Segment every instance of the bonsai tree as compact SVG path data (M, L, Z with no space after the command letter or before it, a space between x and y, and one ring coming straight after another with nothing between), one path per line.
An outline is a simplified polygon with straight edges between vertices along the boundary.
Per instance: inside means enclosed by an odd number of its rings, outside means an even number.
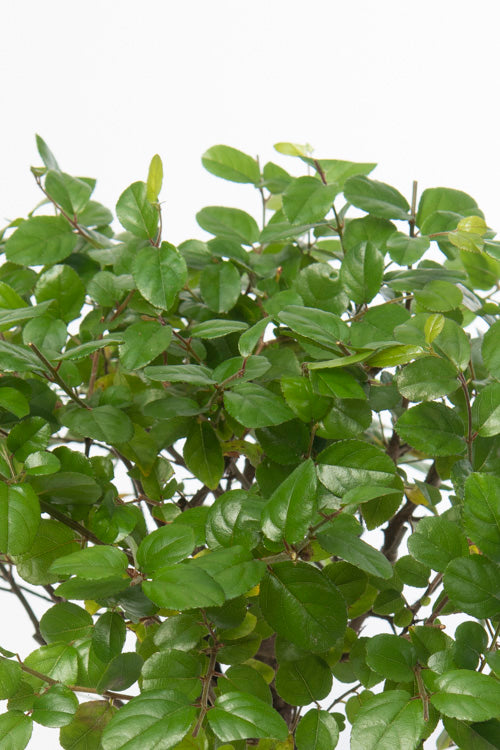
M457 189L413 187L409 200L395 188L368 177L375 164L313 158L309 148L282 142L276 151L292 157L305 174L296 178L273 162L265 164L231 147L214 145L201 159L211 174L255 188L262 198L261 223L239 208L209 206L196 215L209 240L189 239L175 248L162 233L160 157L153 157L147 178L124 189L114 214L91 198L96 180L64 173L42 138L36 139L43 166L32 170L43 200L27 218L11 222L1 234L0 309L0 576L32 619L36 649L15 655L4 642L0 664L0 698L9 700L0 720L0 745L17 750L27 747L34 722L59 729L62 748L245 750L332 750L343 732L350 733L352 750L414 750L443 722L439 747L499 747L500 737L500 332L498 294L500 247L473 198ZM32 606L32 593L46 597L46 610L39 621Z

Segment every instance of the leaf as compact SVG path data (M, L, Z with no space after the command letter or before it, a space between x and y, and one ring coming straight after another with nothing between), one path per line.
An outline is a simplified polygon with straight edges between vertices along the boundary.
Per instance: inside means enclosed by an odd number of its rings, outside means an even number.
M416 750L427 731L427 725L423 716L422 699L413 700L407 692L400 690L389 690L372 697L358 711L354 719L354 724L351 736L351 750L378 750L382 748L386 750Z
M410 207L405 198L394 188L384 183L372 180L364 176L354 176L347 180L344 187L344 196L349 203L379 218L391 219L408 220Z
M357 304L370 302L379 291L382 282L384 267L384 256L371 242L363 242L355 246L346 252L340 271L340 278L349 297Z
M396 492L401 486L396 476L393 462L382 450L368 443L353 439L340 441L331 445L319 454L317 459L318 465L317 471L320 482L334 494L341 497L350 490L362 485L381 485L382 494L386 494L387 487L394 486Z
M2 370L5 372L42 372L46 372L45 368L37 357L33 354L31 350L24 346L20 346L6 341L0 340L0 354L2 361Z
M286 155L303 157L312 151L312 147L308 144L303 145L289 142L280 142L275 144L274 145L274 149L279 153Z
M413 447L427 455L438 456L446 456L456 454L463 454L465 450L465 443L463 438L464 426L460 416L450 408L440 403L422 403L407 410L398 420L396 424L396 429L402 440L406 441Z
M266 329L269 322L266 318L264 318L243 332L239 338L238 347L240 354L244 357L250 356L261 339L264 335Z
M258 163L255 159L236 149L225 145L217 145L208 149L202 156L202 164L209 172L217 176L230 181L240 183L247 183L258 185L260 181L260 172Z
M183 382L196 385L212 385L217 382L211 376L211 371L206 367L199 365L172 365L168 366L150 366L145 369L144 373L150 380L165 382Z
M147 194L148 189L146 183L139 181L134 183L124 190L117 202L116 209L117 217L124 228L135 236L145 240L154 240L156 236L158 223L158 213L156 209L148 199Z
M448 717L443 720L446 731L453 741L463 750L497 750L498 742L498 738L500 731L500 721L494 719L484 722L470 724L454 719Z
M73 691L64 685L53 685L45 692L34 699L32 718L38 723L48 727L61 727L71 723L79 705L78 699Z
M52 301L48 301L34 306L25 306L12 310L0 312L0 331L6 331L20 323L33 319L40 318L47 312L47 308L52 307Z
M59 170L59 167L55 157L42 137L36 134L36 139L37 149L40 156L47 169Z
M472 197L461 191L443 187L425 189L420 198L416 220L417 226L421 228L424 222L429 217L434 213L438 211L453 211L462 216L466 216L471 213L471 209L477 209L477 205L475 201Z
M211 489L216 489L224 471L224 460L221 445L214 430L208 422L204 421L194 423L184 445L183 453L187 468L201 481Z
M9 238L5 244L6 259L20 265L47 265L57 263L72 253L76 245L77 235L73 233L71 225L61 216L36 216L22 222L16 230Z
M103 405L89 410L78 408L66 411L60 418L63 425L83 436L111 444L127 442L133 437L133 425L125 412L111 405Z
M39 475L31 480L33 485L39 494L43 494L51 502L57 504L66 504L69 502L76 505L80 504L91 505L102 495L102 489L92 477L87 474L72 472L59 471L49 475Z
M126 555L118 548L105 545L99 545L92 547L88 547L55 560L52 564L50 570L64 576L76 575L88 580L92 580L121 575L126 571L128 563Z
M201 625L195 615L181 615L183 614L170 617L161 624L154 634L154 643L161 649L175 649L179 651L190 651L195 647L206 632L204 625Z
M241 321L234 321L219 319L207 320L192 327L191 332L193 337L204 339L210 339L219 338L237 332L244 330L248 327L247 324Z
M16 693L21 683L22 672L19 664L1 656L0 659L0 699L3 700L11 697Z
M38 303L54 299L52 310L56 317L67 323L78 317L85 300L85 287L79 276L73 268L66 264L52 266L39 277L35 287L35 295Z
M265 427L280 424L293 418L293 413L282 398L262 386L252 383L242 383L237 385L230 391L224 392L224 401L225 407L231 416L246 427L253 428Z
M33 722L32 718L28 716L21 711L15 710L10 710L0 716L0 743L5 750L24 750L27 746L32 734Z
M458 526L447 518L437 517L426 517L419 521L414 532L408 539L408 548L413 557L418 561L441 573L445 571L446 567L451 560L467 556L469 552L466 537Z
M146 197L147 201L152 204L158 202L158 197L162 187L163 177L163 166L161 158L157 153L152 158L149 166L147 182Z
M184 259L172 245L163 241L160 247L146 247L139 250L132 264L132 274L138 289L143 297L155 307L160 309L169 310L173 305L177 295L187 282L187 267Z
M459 557L451 561L445 569L444 578L444 590L454 605L466 613L478 618L495 617L500 611L500 570L498 565L479 555L473 555L469 557Z
M170 648L166 651L162 651L152 654L146 661L142 670L141 687L143 692L155 689L172 689L187 695L191 700L195 700L200 694L200 675L202 667L202 663L196 655Z
M427 319L424 326L425 340L427 344L431 344L434 340L442 331L445 323L445 319L443 315L439 314L431 314Z
M45 178L45 189L50 196L65 212L71 216L75 216L84 210L88 203L94 187L87 181L72 176L57 169L48 171Z
M337 723L331 714L324 710L310 709L299 721L295 734L295 739L297 750L333 750L337 745L339 737L339 729Z
M45 612L40 621L40 630L47 643L59 641L67 643L88 637L91 633L93 625L93 621L91 615L84 609L70 602L62 602L54 605Z
M214 581L222 587L226 599L233 599L246 593L259 583L265 569L265 565L262 561L253 559L251 553L245 548L238 546L234 546L226 549L220 548L202 556L196 558L186 563L193 569L198 568L205 571L212 577Z
M488 474L472 473L465 482L465 493L463 505L463 522L466 533L482 552L496 562L500 562L500 478Z
M471 346L467 335L462 327L449 318L445 318L443 326L441 331L433 341L433 346L436 352L445 356L458 368L463 371L467 370L471 356Z
M101 750L101 739L104 728L116 711L110 701L106 700L92 701L80 704L71 723L62 728L60 734L60 742L64 750Z
M7 439L7 446L10 451L20 461L24 461L32 453L36 451L45 449L48 443L53 430L43 417L28 417L15 425L11 430Z
M253 549L258 543L260 539L260 519L262 504L242 490L231 490L218 497L210 508L208 513L206 527L206 542L212 548L239 545L247 549Z
M283 208L286 218L293 224L313 224L323 219L330 209L338 189L336 185L324 185L317 177L305 176L294 179L288 186L283 195Z
M452 670L436 678L436 690L431 697L431 703L442 713L446 716L467 721L479 722L500 717L500 683L491 677L471 670Z
M500 319L490 327L484 336L482 344L482 355L485 366L494 378L500 381L500 347L498 346L498 342L500 335Z
M343 528L343 524L334 521L316 535L321 547L333 555L339 557L372 575L386 579L392 578L393 573L392 566L383 554L359 538L355 534L349 533Z
M365 175L372 171L377 166L376 163L360 163L342 160L330 159L321 159L315 160L310 157L302 156L302 161L317 169L317 165L320 165L325 175L327 182L336 184L340 191L343 187L345 182L349 177L357 175Z
M303 421L309 423L318 421L324 416L331 406L331 401L315 394L311 381L306 377L286 377L281 379L281 389L286 402L295 414Z
M0 387L0 407L14 414L16 417L21 418L29 414L30 408L28 400L20 391L15 388L8 387Z
M491 437L500 433L500 383L490 383L480 390L474 401L472 408L472 417L473 427L481 437Z
M414 678L414 668L417 663L417 655L413 646L410 642L395 635L382 634L371 637L367 642L366 661L369 667L386 679L396 682L411 682Z
M96 622L92 632L92 647L97 658L103 662L107 663L121 652L126 639L126 627L123 618L116 612L109 611L102 614Z
M324 660L315 655L309 655L301 660L284 662L280 664L276 673L275 684L277 693L289 704L299 706L307 705L313 702L318 701L328 696L332 687L332 673L330 668Z
M0 486L0 551L7 554L18 555L27 552L33 543L40 523L40 506L38 498L30 484L16 484L8 485L2 482Z
M99 693L103 693L106 690L121 691L126 689L135 683L140 676L143 665L143 659L138 653L131 652L127 653L119 654L113 657L106 667L97 684L96 688Z
M455 285L447 281L435 280L429 282L420 290L415 290L414 295L416 300L420 306L429 311L436 312L442 312L452 310L459 306L462 302L463 296L459 288Z
M429 401L448 394L456 390L459 386L456 369L451 362L435 357L424 357L407 365L401 370L396 379L398 390L408 401Z
M16 556L17 573L27 582L38 585L51 584L58 580L59 576L48 572L51 564L56 558L79 550L79 545L74 531L56 520L41 518L34 540L25 553Z
M208 721L212 729L219 739L224 742L230 742L234 740L250 738L273 738L285 741L288 735L288 728L281 716L270 706L249 693L241 692L230 692L216 698L215 707L208 712Z
M241 291L241 282L240 275L237 269L231 261L225 261L218 263L209 263L202 271L200 277L200 290L202 298L208 307L213 311L217 313L222 313L227 312L233 308L237 302Z
M44 451L37 451L30 454L25 461L25 470L28 475L44 475L56 473L60 468L60 462L56 455L50 452Z
M264 507L262 514L262 528L266 536L273 541L280 541L285 540L290 544L298 543L304 538L316 510L316 492L317 482L314 464L310 458L302 463L280 484Z
M168 326L163 326L155 321L140 321L129 326L123 333L123 342L120 348L120 360L124 368L130 371L132 371L143 367L167 350L172 336L172 329Z
M148 534L141 542L136 555L138 564L145 575L150 576L161 571L163 567L171 565L187 558L192 552L195 546L195 537L192 528L179 524L164 526Z
M165 567L152 581L146 581L143 585L143 592L158 606L181 611L188 609L193 609L201 607L217 607L222 605L226 598L222 587L203 569L184 564Z
M388 346L381 351L369 356L365 354L363 358L370 362L370 366L377 367L391 367L407 363L417 358L425 356L426 352L421 346L405 345Z
M31 669L55 680L64 683L75 684L78 672L78 652L74 647L63 643L54 643L42 647L29 654L24 661L25 665ZM27 673L24 678L37 690L46 684L42 679Z
M239 209L216 206L211 206L204 208L196 214L196 219L200 227L206 231L222 239L232 240L245 245L251 245L257 241L259 237L259 229L257 224L253 218L247 213Z
M343 340L348 337L348 331L345 323L337 316L333 314L319 309L302 307L302 306L291 305L286 307L278 316L279 320L300 335L312 340L313 342L331 349L337 350L337 343L339 339Z
M366 399L366 394L358 380L351 374L343 370L324 370L313 370L311 377L314 386L319 393L326 396L334 396L340 399Z
M302 562L284 562L274 564L271 571L267 572L261 583L260 592L260 606L264 617L276 632L299 647L314 653L321 653L335 644L344 634L347 622L345 602L338 590L329 579L318 570Z
M412 265L418 261L430 246L430 240L426 237L410 237L400 232L396 232L391 235L387 241L387 246L391 259L400 266L407 266Z

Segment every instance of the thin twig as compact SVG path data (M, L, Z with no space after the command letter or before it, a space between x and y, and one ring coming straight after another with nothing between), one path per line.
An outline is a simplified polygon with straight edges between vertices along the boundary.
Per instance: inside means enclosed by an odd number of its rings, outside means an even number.
M46 642L41 633L38 619L19 586L15 580L12 573L4 564L0 563L0 573L3 579L10 585L13 594L15 594L28 615L35 629L34 640L41 645L45 645Z
M81 407L91 411L91 407L82 401L70 387L66 384L52 364L51 364L34 343L30 342L28 345L35 354L50 372L52 380L58 384L71 399Z

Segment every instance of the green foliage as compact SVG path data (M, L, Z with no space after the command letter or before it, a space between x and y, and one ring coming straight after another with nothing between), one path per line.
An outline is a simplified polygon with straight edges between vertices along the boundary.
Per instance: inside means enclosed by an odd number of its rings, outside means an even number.
M212 206L197 211L198 224L210 236L173 245L165 239L161 217L162 161L154 154L146 176L123 190L113 213L92 199L95 180L63 173L45 141L36 137L43 166L32 171L47 200L0 233L0 443L0 575L36 623L37 649L25 655L0 648L0 699L9 701L0 719L0 746L20 750L28 745L34 723L59 729L60 747L76 750L167 748L207 750L331 750L347 730L353 750L417 750L443 720L442 747L497 748L500 728L500 325L498 245L474 199L459 190L436 187L409 196L369 176L375 164L312 158L309 145L277 143L277 153L296 158L299 176L224 144L207 149L201 160L211 174L257 191L262 201L262 224L240 208ZM50 599L38 623L28 604L35 585ZM463 617L453 637L447 615ZM97 698L79 705L78 696L88 690Z

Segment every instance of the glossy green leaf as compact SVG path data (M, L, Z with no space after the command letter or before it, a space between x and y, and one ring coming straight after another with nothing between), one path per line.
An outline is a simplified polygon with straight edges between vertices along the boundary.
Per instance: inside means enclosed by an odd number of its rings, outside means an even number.
M68 684L75 684L78 671L78 652L73 646L62 643L54 643L42 647L34 651L30 654L24 660L25 665L41 674L48 676L57 681ZM47 684L41 679L30 674L25 675L25 679L37 689Z
M172 332L170 326L163 326L154 321L140 321L129 326L123 334L123 343L120 347L120 360L124 368L131 371L138 369L148 364L166 350L170 342L172 336Z
M431 697L432 704L446 716L467 721L483 721L500 716L500 684L490 676L481 674L470 670L450 670L436 679L436 691Z
M387 248L392 260L402 266L415 264L423 255L430 246L430 240L426 237L410 237L400 232L396 232L389 237L387 244Z
M27 551L15 557L18 574L26 581L33 584L48 584L55 583L59 578L58 574L49 573L49 569L53 561L59 557L77 551L80 547L73 530L56 520L42 518L40 522L33 541Z
M147 186L145 182L138 181L126 188L121 195L117 203L116 208L117 217L124 228L135 236L147 240L154 240L156 236L158 221L158 212L148 199L147 194Z
M500 433L500 383L491 383L483 388L478 394L475 399L472 408L472 419L473 427L481 437L491 437Z
M32 306L24 306L14 310L0 311L0 331L6 331L14 327L19 324L32 319L36 319L44 316L48 308L52 306L52 302L51 300Z
M387 579L391 578L393 573L391 564L383 554L353 534L348 534L341 524L334 521L316 535L319 542L323 549L372 575Z
M67 323L78 317L85 300L85 286L76 271L67 264L60 264L52 266L41 274L35 286L35 293L36 299L39 304L45 301L54 300L52 310L56 317Z
M193 700L199 696L201 689L200 676L202 664L199 658L192 653L173 649L152 654L146 661L142 670L141 683L143 692L156 689L172 689L185 694Z
M28 552L35 538L40 522L40 506L38 498L30 484L14 484L8 485L2 482L0 486L0 551L14 556Z
M128 416L121 410L111 405L103 405L89 410L78 408L65 412L61 419L62 424L81 435L111 444L122 443L131 439L133 435L133 426Z
M206 633L206 628L199 621L196 615L181 615L170 616L167 620L163 621L154 635L154 643L161 649L175 649L179 651L189 651L194 648Z
M266 328L269 323L268 319L262 319L241 334L238 344L239 353L244 357L248 357L255 349L264 333Z
M416 290L414 294L415 298L420 305L427 310L435 312L442 312L454 309L460 305L462 301L462 292L452 283L445 281L435 280L427 283L422 290Z
M5 252L7 260L23 265L45 265L57 263L71 254L76 245L77 235L73 233L71 225L61 216L35 216L21 223L20 225L7 241L5 247Z
M439 354L443 354L458 368L463 371L467 369L471 356L471 347L469 339L463 328L454 321L445 317L442 329L432 343L434 348Z
M97 701L92 701L80 704L71 723L62 728L60 734L60 742L64 750L100 750L102 734L104 728L116 711L110 701L106 700L101 700Z
M311 459L308 459L301 464L282 482L264 507L262 514L262 528L266 537L274 541L280 541L284 539L291 545L301 541L305 536L316 509L316 492L317 484L315 467Z
M206 367L199 365L169 365L165 366L150 366L145 369L145 376L154 381L171 382L176 383L178 382L199 385L212 385L216 382L211 376L211 371Z
M405 198L394 188L384 183L372 180L364 176L354 176L347 180L344 187L344 193L346 200L353 205L364 210L372 215L380 218L391 219L408 220L410 207Z
M313 371L311 377L312 382L317 391L321 394L327 396L334 396L340 399L366 399L366 394L358 380L348 372L343 370L331 370L324 369Z
M278 316L279 320L298 334L312 340L313 342L331 349L337 349L337 341L345 338L348 334L346 324L337 316L333 314L319 309L302 307L303 306L289 305Z
M443 572L450 561L468 555L468 546L466 537L458 526L446 518L434 517L425 517L420 520L416 527L414 533L408 538L408 548L413 557L418 561L439 572Z
M337 588L319 570L301 562L296 563L284 562L275 564L271 570L267 572L261 584L260 595L260 605L266 621L282 636L304 650L319 653L331 647L342 637L346 627L346 612L345 603Z
M339 729L337 723L331 714L324 710L311 709L299 721L295 734L295 742L298 750L333 750L337 745L339 738Z
M70 643L76 640L82 639L90 635L93 624L92 616L84 609L70 602L62 602L54 605L45 612L40 621L40 630L47 643L61 641L66 643Z
M144 593L158 606L182 611L188 609L193 609L201 607L217 607L222 605L226 598L222 586L215 581L205 570L182 564L163 568L153 581L146 581L143 585Z
M410 642L395 635L381 634L370 638L367 644L366 658L368 666L386 679L396 682L411 682L414 678L414 668L417 663L417 656L414 648Z
M243 383L236 386L230 391L226 391L224 395L224 403L227 410L232 417L246 427L253 428L264 427L272 425L277 425L292 419L294 415L283 399L264 387L253 383Z
M500 347L498 343L500 339L500 321L498 321L492 325L485 334L482 344L482 355L484 363L489 372L498 380L500 380Z
M384 256L372 243L364 242L353 247L346 253L340 271L340 277L347 293L352 300L358 304L370 302L379 291L382 281L384 266Z
M263 504L249 496L244 490L231 490L218 497L210 508L207 516L206 533L207 544L212 548L239 545L248 549L253 549L258 543L260 539L260 518Z
M45 177L45 189L50 196L65 212L71 216L75 216L84 210L87 205L93 190L92 184L88 181L74 177L57 169L48 171Z
M458 607L464 612L478 618L495 617L500 611L500 568L497 564L479 555L472 555L468 557L459 557L451 561L445 569L444 578L444 590L454 605Z
M426 352L421 346L403 345L396 345L385 348L369 357L365 355L363 358L368 360L371 366L376 367L393 367L399 365L405 364L417 358L425 356Z
M17 345L7 341L0 340L0 355L2 359L2 368L4 372L46 372L45 367L35 355L28 347Z
M445 456L463 453L465 449L464 434L464 425L459 415L450 408L441 403L422 403L407 410L397 421L396 429L401 438L419 451L436 456Z
M21 711L15 710L11 710L6 713L0 715L0 743L5 750L24 750L27 746L32 734L33 724L32 718L28 716Z
M348 491L363 484L372 485L381 485L384 491L389 487L394 486L396 490L401 486L395 475L395 467L388 455L373 445L357 440L344 440L333 444L318 455L318 477L321 483L337 496L341 497Z
M470 724L461 720L445 717L443 721L446 731L453 741L463 750L496 750L498 743L498 737L500 733L500 722L497 718L484 722Z
M442 187L425 189L420 197L417 215L417 226L422 227L422 225L427 218L437 211L453 211L462 216L466 216L470 214L472 209L477 209L477 205L474 199L462 191Z
M426 733L427 727L423 714L422 699L413 700L409 693L401 690L390 690L374 696L361 707L355 717L351 738L351 750L378 750L382 748L386 750L416 750Z
M288 729L286 724L279 714L273 708L249 693L241 692L229 692L216 699L215 706L208 714L208 719L210 726L219 739L224 742L248 738L273 738L281 740L285 740L288 735Z
M398 390L408 401L427 401L432 400L456 390L459 386L456 369L452 363L436 357L424 357L404 366L396 379Z
M60 462L56 455L47 451L37 451L32 453L26 458L25 465L25 470L28 475L43 475L52 474L58 471L60 467Z
M192 335L197 338L206 339L210 339L219 338L235 332L240 332L247 328L247 324L241 321L234 321L219 319L214 319L195 325L191 330Z
M195 537L192 528L179 524L164 526L152 532L143 539L137 551L137 563L146 576L151 576L160 571L163 567L168 566L187 558L192 552L195 546Z
M332 671L326 662L316 655L310 655L306 658L296 661L291 661L280 664L276 673L275 685L278 693L288 704L299 706L306 705L324 698L329 694L332 686Z
M92 632L92 646L97 657L103 662L108 662L120 653L125 642L126 634L126 628L124 620L117 612L108 611L102 614L96 622Z
M232 309L238 300L241 290L241 282L239 273L234 264L230 261L224 261L220 263L211 263L206 266L201 273L200 278L200 291L206 305L213 311L217 313L227 312Z
M190 705L188 697L180 692L171 690L152 690L134 698L121 708L107 725L104 731L102 739L102 750L144 750L148 745L163 750L174 747L187 733L196 714L196 709Z
M496 562L500 562L500 478L488 474L474 473L467 478L465 485L465 494L463 508L463 523L467 534L473 542L479 547L481 551Z
M201 228L210 233L222 239L232 240L245 245L251 245L258 240L259 234L259 228L252 216L240 209L214 206L204 208L196 214L196 219Z
M265 570L265 565L262 561L253 559L249 551L238 545L227 549L221 548L196 558L187 564L193 569L198 568L208 573L223 589L226 599L233 599L246 593L259 583Z
M286 402L296 416L306 423L316 422L325 416L331 404L330 400L317 395L314 391L313 386L309 378L303 377L286 377L281 380L281 389Z
M79 706L78 699L74 692L64 685L53 685L44 693L34 699L32 718L38 723L48 727L60 727L68 725L72 721L78 707Z
M16 662L2 656L0 656L0 701L9 698L17 692L21 682L22 673L20 665Z
M36 143L38 152L43 162L48 169L58 170L59 166L56 159L54 155L42 137L36 134Z
M85 579L92 580L121 575L125 573L128 563L126 555L118 548L105 545L91 546L55 560L50 567L51 572L68 576L77 575Z
M11 430L7 439L7 447L15 456L18 460L23 461L32 453L46 448L48 444L52 430L49 424L41 417L36 416L34 417L29 417L17 423Z
M236 149L225 145L217 145L208 149L202 156L202 164L209 172L217 176L230 181L240 183L250 183L256 185L260 182L260 172L258 163L255 159Z
M183 451L184 459L189 470L206 485L212 489L217 487L224 471L224 463L221 445L214 430L208 422L204 421L194 424L186 440Z
M323 219L330 209L338 189L336 185L325 185L317 178L310 176L304 176L293 180L286 189L283 195L283 209L287 219L293 224L313 224Z
M153 247L145 247L138 252L132 264L132 271L135 283L142 296L155 307L166 310L171 308L178 294L187 282L187 267L184 259L172 245L164 241L159 248Z

